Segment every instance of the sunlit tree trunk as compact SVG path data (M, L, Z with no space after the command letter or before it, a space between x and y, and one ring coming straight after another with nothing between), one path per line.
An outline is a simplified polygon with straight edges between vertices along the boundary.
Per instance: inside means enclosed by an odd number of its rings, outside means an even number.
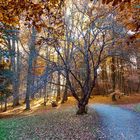
M33 82L32 83L33 78L32 80L33 68L33 64L36 53L35 46L36 36L36 32L35 27L32 27L32 31L29 47L29 54L28 58L29 56L28 61L28 68L27 79L27 83L26 96L26 100L25 98L26 104L26 110L30 109L30 100L31 90L31 86Z
M20 55L18 41L18 36L15 32L14 34L11 41L9 39L10 48L11 64L11 69L13 73L12 83L13 97L13 106L15 106L19 105L19 96L20 80Z
M5 93L4 98L4 111L7 111L7 97Z
M67 82L68 83L66 78L66 82L64 91L62 101L61 103L65 103L68 99L68 96L67 98L68 95L67 96L68 93L68 86Z
M56 100L57 102L61 99L60 94L61 90L60 92L60 82L61 84L60 80L60 76L61 74L59 70L58 69L57 76L57 85L58 83L57 88L57 95ZM57 56L58 64L60 64L60 60L59 55Z

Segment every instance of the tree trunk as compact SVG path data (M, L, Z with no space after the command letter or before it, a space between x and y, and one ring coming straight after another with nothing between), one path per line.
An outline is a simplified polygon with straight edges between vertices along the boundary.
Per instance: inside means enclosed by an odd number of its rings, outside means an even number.
M116 73L115 62L115 58L113 56L112 58L111 71L112 83L113 93L115 91L116 85Z
M47 86L45 81L44 83L43 93L44 95L44 106L46 106L47 100Z
M66 94L68 94L67 89L67 87L66 87L63 97L62 103L64 103L68 100L68 96L67 98L68 95Z
M57 84L58 82L57 89L57 95L56 100L57 102L60 101L61 97L60 96L60 72L58 70L58 77L57 81L58 79Z
M60 96L60 76L61 74L59 70L58 69L57 80L57 85L58 83L57 88L57 95L56 100L57 102L60 101L61 97ZM60 61L59 54L57 57L58 61L57 59L59 65Z
M35 27L32 27L32 32L30 42L29 50L30 50L29 54L28 63L28 68L27 79L27 83L26 96L26 100L25 98L26 104L26 110L29 110L30 108L30 100L31 90L31 86L33 82L32 79L33 81L33 75L32 77L33 72L32 74L33 68L33 64L36 53L35 46L36 36L36 32Z
M18 43L18 38L17 34L14 34L12 40L12 44L9 39L10 52L11 56L10 54L11 58L11 67L13 74L12 82L13 98L13 106L15 106L19 105L19 95L20 79L20 61L19 63L20 59L20 55Z
M1 112L3 107L3 102L1 100Z
M86 105L88 104L84 104L83 102L81 103L79 103L78 106L78 110L76 114L78 115L82 115L87 114L87 106Z
M19 55L19 49L16 50L18 50L17 53L17 62L16 66L17 64L17 69L15 73L16 81L15 79L14 88L14 93L15 93L13 102L13 106L18 106L19 104L19 95L20 81L20 61L19 63L20 59L20 55L19 57L20 53Z
M65 90L63 94L62 103L61 101L62 104L66 102L68 99L67 95L68 89L67 85L68 87L67 81L66 79L66 81Z
M5 94L4 103L5 103L4 106L4 112L7 111L7 98Z

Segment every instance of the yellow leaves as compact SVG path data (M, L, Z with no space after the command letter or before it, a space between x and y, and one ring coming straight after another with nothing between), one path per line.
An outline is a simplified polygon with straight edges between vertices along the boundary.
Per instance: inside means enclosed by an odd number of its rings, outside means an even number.
M19 24L19 18L17 13L20 13L16 11L18 10L18 5L17 1L11 0L6 1L5 3L1 2L0 5L0 22L1 22L8 25L13 26L18 26Z
M42 58L38 57L34 62L34 67L35 65L33 72L34 70L34 74L39 76L43 74L45 71L46 65L46 61Z
M47 14L50 14L50 9L55 9L54 10L54 12L51 11L52 16L56 11L55 7L59 5L57 4L60 3L60 0L51 0L47 1L35 0L0 0L0 22L4 23L5 24L10 26L19 27L21 23L20 20L21 17L24 23L23 24L30 28L30 27L35 26L37 31L40 32L41 32L41 28L43 27L47 28L48 26L45 24L43 23L42 25L42 21L44 21L44 19L46 23L47 18L45 17L50 16ZM58 24L58 26L61 26L61 24Z
M4 14L0 13L0 21L4 20L3 19L3 15Z
M34 20L36 22L40 20L39 17L42 14L44 6L42 3L39 3L35 4L31 2L33 1L27 0L9 0L5 2L4 1L0 2L0 21L8 25L13 26L18 26L19 24L19 18L23 12L24 14L24 16L28 17L29 20L28 21Z
M112 57L108 57L106 60L106 65L109 65L111 62L112 61Z
M59 0L50 0L50 2L54 5L59 3Z
M0 38L0 43L1 45L5 43L4 39Z
M10 26L16 27L19 26L19 18L17 16L13 17L10 17L6 15L2 16L4 15L1 16L0 14L0 21Z

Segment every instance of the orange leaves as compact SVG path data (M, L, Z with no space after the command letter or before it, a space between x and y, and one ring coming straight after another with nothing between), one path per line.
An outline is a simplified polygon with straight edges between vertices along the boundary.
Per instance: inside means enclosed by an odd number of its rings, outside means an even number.
M19 24L19 12L17 12L18 8L18 3L19 5L18 1L13 0L9 0L5 2L2 0L0 3L0 14L1 12L0 17L0 22L2 22L8 25L13 26L18 26Z
M130 30L134 30L138 27L133 23L128 23L127 26L128 29Z
M42 58L39 57L35 60L33 66L34 64L33 72L35 75L40 76L45 72L46 65L46 61Z
M121 3L118 5L116 17L117 17L116 20L118 21L129 30L136 32L139 31L140 27L140 9L136 8L136 4L137 5L139 4L139 0L134 0L136 1L131 0L131 5L130 2L129 4L130 0L123 0L122 3Z
M131 0L102 0L103 5L104 4L108 4L112 2L112 6L115 6L121 3L122 1L123 3L123 4L127 2L129 2L130 4Z
M36 26L37 33L38 31L40 33L41 32L41 28L43 27L40 26Z
M50 3L53 5L58 4L60 0L50 0Z
M0 21L4 20L3 19L3 15L4 14L0 13Z
M43 7L44 7L43 3L39 3L35 4L31 1L29 0L9 0L5 2L5 1L1 0L0 5L0 22L2 22L8 25L13 26L19 26L19 19L20 21L19 17L24 15L26 17L26 21L31 21L32 19L35 23L36 22L40 20L39 18L43 12Z
M0 0L0 22L4 23L4 24L16 27L20 27L20 18L22 19L22 23L23 21L28 27L35 26L38 32L40 32L42 27L48 27L44 24L42 24L42 17L45 18L49 16L50 12L49 13L50 9L54 9L54 11L56 11L55 7L59 5L57 4L60 3L60 0L42 0L44 1L36 0ZM55 14L55 12L52 12L52 14ZM48 8L49 10L47 13Z

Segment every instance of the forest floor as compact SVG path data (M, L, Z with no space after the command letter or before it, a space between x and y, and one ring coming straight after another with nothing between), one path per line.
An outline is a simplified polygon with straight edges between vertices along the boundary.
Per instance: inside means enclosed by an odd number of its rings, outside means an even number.
M44 106L43 103L43 98L41 99L35 99L32 101L31 102L31 110L27 111L23 110L25 109L25 105L22 101L20 104L20 105L14 108L13 109L12 104L9 104L8 108L9 109L5 112L0 111L0 119L14 116L24 116L35 114L37 114L41 112L49 112L50 110L54 110L56 109L51 107L51 103L47 103L47 106ZM100 96L102 95L91 96L90 101L89 99L89 104L98 103L102 104L106 104L117 105L123 107L123 108L132 109L140 112L140 94L135 94L128 96L124 96L117 100L118 101L113 102L111 96ZM59 103L57 107L55 108L63 108L71 106L77 107L77 103L75 99L72 97L68 97L68 101L66 103L62 104Z
M64 108L56 108L47 112L42 110L41 112L34 114L26 116L13 117L4 119L4 118L0 120L0 140L80 140L81 138L84 140L97 140L97 134L98 129L97 125L98 119L97 115L94 110L90 109L90 113L86 115L82 116L77 116L75 113L76 110L72 107L68 107Z
M60 104L54 108L51 107L51 103L46 106L43 106L43 99L35 100L31 102L31 111L25 111L25 104L21 104L21 105L15 108L9 107L7 112L0 112L0 140L27 140L84 140L97 140L101 139L105 140L105 136L107 136L103 134L106 133L103 128L103 124L101 128L99 125L101 122L105 122L107 120L101 120L103 115L108 115L103 118L111 117L110 109L114 110L114 107L118 107L114 115L119 114L119 110L127 110L121 113L125 116L126 111L130 117L131 112L140 112L140 94L136 94L131 96L125 96L113 103L110 96L95 96L90 98L89 105L89 114L82 116L77 116L76 114L77 104L74 98L70 97L68 101L64 104ZM107 112L103 111L103 107L108 107ZM115 117L112 125L116 125L115 121ZM120 122L125 120L125 117L123 117ZM119 140L117 139L110 139L113 140ZM136 118L138 117L133 117ZM118 129L120 128L115 128ZM130 139L125 139L128 140Z

